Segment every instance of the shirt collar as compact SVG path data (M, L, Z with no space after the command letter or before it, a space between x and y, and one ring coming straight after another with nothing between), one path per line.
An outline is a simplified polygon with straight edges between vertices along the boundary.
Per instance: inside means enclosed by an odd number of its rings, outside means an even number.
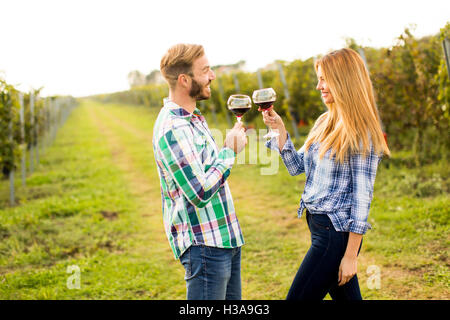
M164 103L164 107L169 109L172 114L178 117L183 118L189 121L191 120L193 116L196 116L200 118L203 117L200 111L196 106L195 110L191 113L190 113L186 110L172 101L167 97L163 99Z

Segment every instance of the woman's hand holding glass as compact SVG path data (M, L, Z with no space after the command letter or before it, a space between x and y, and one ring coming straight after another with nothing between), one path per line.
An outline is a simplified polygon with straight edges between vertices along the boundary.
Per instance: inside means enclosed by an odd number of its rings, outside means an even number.
M284 124L280 116L273 110L273 106L269 108L264 110L259 108L258 111L262 111L263 119L264 123L268 126L273 130L279 130L284 129Z
M258 108L258 111L263 111L262 114L264 123L271 129L279 133L278 139L279 147L280 151L281 151L285 143L287 138L287 134L284 123L281 117L273 110L273 106L268 109L264 110L259 110Z

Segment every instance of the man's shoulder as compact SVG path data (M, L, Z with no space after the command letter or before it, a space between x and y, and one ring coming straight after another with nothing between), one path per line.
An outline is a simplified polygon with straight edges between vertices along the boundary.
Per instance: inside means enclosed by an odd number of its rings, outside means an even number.
M170 113L170 109L163 107L160 112L155 123L153 135L154 138L158 139L166 134L171 131L178 130L186 130L189 126L189 122L185 119L179 117L171 112Z

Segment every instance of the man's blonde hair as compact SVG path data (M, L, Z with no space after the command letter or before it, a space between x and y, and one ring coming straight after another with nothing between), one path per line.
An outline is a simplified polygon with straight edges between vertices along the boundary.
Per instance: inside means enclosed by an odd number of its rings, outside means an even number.
M166 80L171 88L175 88L177 80L180 74L185 74L193 76L192 67L194 61L204 55L204 49L202 45L190 44L176 44L170 48L162 58L160 64L160 70L163 76Z

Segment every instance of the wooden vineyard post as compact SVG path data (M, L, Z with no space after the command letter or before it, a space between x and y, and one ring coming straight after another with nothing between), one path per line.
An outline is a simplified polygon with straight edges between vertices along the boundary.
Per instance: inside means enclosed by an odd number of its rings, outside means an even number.
M290 105L290 97L288 88L283 69L281 63L278 63L278 65L280 76L281 81L283 85L285 97L287 101L288 105L288 111L291 117L291 123L293 128L295 139L298 140L299 136L296 124L296 119L292 111L292 109Z
M21 168L22 186L26 186L26 149L25 134L25 130L24 126L25 122L24 111L24 97L22 92L19 93L20 115L20 133L21 139L20 143L21 147Z

